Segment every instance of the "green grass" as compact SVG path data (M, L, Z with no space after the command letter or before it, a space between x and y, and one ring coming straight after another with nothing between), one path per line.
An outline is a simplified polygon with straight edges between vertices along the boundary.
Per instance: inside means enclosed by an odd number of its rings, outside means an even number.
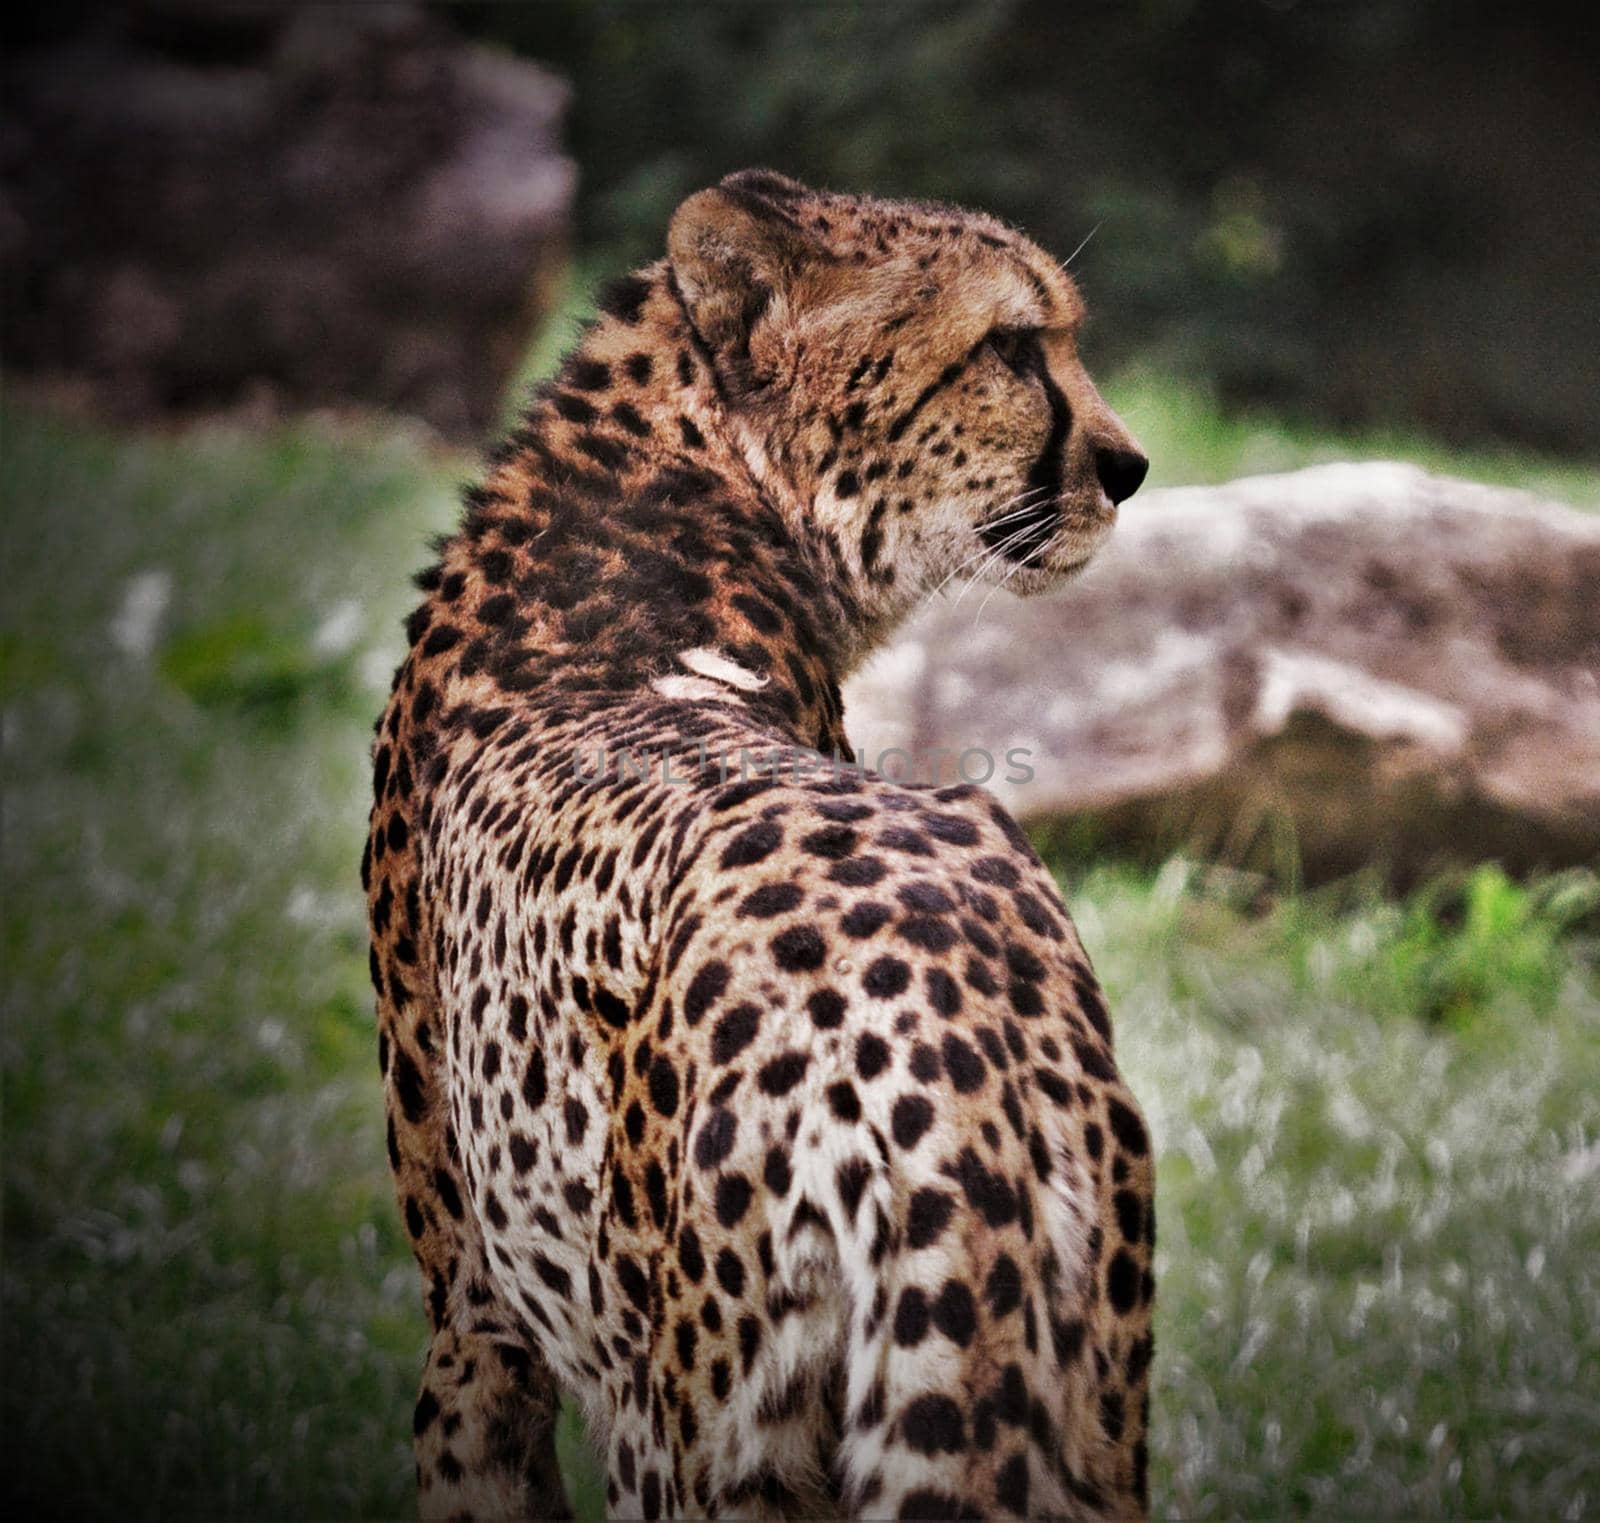
M12 406L0 418L7 590L0 633L0 701L4 708L4 1407L7 1497L37 1516L397 1516L411 1511L408 1418L424 1341L418 1293L387 1183L356 863L365 814L367 729L382 700L425 536L451 523L457 465L397 429L117 437ZM1061 860L1071 900L1116 1006L1121 1054L1159 1138L1162 1235L1154 1478L1161 1514L1582 1516L1600 1497L1600 1023L1593 877L1517 886L1490 869L1397 902L1370 884L1275 900L1251 881L1173 863L1157 873ZM1148 440L1181 441L1193 479L1249 467L1259 431L1194 412L1183 397L1146 384L1119 391ZM581 1468L585 1514L598 1510L592 1466ZM579 1433L569 1420L561 1443L579 1472ZM1592 501L1575 472L1564 495Z

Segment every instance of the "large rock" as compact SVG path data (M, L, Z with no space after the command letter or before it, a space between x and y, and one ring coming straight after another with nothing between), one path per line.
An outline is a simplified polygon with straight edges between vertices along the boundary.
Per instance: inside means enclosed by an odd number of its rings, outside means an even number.
M409 410L453 437L476 437L492 427L506 386L564 262L574 169L558 148L567 87L537 67L459 43L437 19L410 5L217 5L201 0L148 0L96 12L80 35L11 52L0 78L0 259L5 273L5 347L7 366L89 382L94 397L124 416L227 404L263 391L289 405L367 404Z
M1238 862L1321 877L1377 862L1402 879L1465 860L1494 857L1517 869L1600 862L1600 519L1512 492L1380 463L1332 465L1213 487L1150 492L1129 503L1107 548L1081 579L1058 594L1026 602L976 586L933 606L847 688L850 731L869 761L893 745L925 758L936 750L989 752L997 761L991 786L1024 821L1078 820L1127 842L1162 850L1183 846ZM985 767L974 754L965 768L974 779ZM1007 766L1013 747L1032 753Z

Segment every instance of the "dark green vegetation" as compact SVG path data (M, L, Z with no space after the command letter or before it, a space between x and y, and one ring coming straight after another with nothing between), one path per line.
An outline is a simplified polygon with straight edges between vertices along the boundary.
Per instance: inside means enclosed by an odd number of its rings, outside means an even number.
M357 862L366 805L366 737L402 642L398 626L426 534L451 523L460 464L395 431L335 434L306 424L259 437L217 428L172 438L116 438L13 406L3 421L6 592L0 666L4 719L5 1488L28 1516L405 1515L410 1509L409 1413L423 1346L419 1296L386 1181ZM1159 1138L1162 1227L1155 1482L1159 1514L1578 1516L1600 1499L1600 983L1596 976L1594 878L1515 886L1490 869L1397 903L1360 883L1289 899L1176 861L1157 874L1060 861L1070 899L1117 1008L1120 1052ZM1218 418L1179 392L1129 385L1117 393L1171 480L1287 465L1328 452L1329 442ZM572 1422L563 1435L587 1516L599 1501ZM1542 487L1593 502L1593 478L1545 470Z
M1073 265L1105 322L1088 333L1090 368L1109 372L1137 358L1216 383L1231 404L1260 402L1346 427L1402 422L1460 441L1491 437L1591 454L1598 448L1591 356L1578 313L1592 310L1592 250L1600 238L1600 135L1573 130L1590 116L1600 37L1583 8L1534 0L1205 0L874 0L870 5L799 0L546 0L538 6L455 0L434 9L451 24L551 65L574 84L569 137L581 169L580 240L625 265L653 256L676 201L731 170L760 163L833 188L971 202L1017 222L1062 256L1095 234Z

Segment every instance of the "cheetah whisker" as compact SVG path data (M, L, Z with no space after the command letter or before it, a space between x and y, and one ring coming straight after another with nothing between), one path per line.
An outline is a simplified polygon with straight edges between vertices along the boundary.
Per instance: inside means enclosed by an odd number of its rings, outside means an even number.
M1036 532L1037 525L1033 523L1026 523L1006 537L993 550L990 556L956 597L952 606L958 606L971 586L976 584L987 572L990 567L1003 557L1008 550L1020 543L1028 536Z
M1066 272L1070 265L1088 244L1100 229L1104 222L1097 222L1068 256L1060 263L1059 267L1062 272Z
M1039 499L1045 489L1032 488L1009 499L1001 505L1002 511L998 517L985 521L982 527L987 530L1003 527L1009 523L1026 517L1037 508ZM992 552L993 547L987 543L980 543L979 548L964 559L943 578L928 594L930 598L937 595L969 566Z

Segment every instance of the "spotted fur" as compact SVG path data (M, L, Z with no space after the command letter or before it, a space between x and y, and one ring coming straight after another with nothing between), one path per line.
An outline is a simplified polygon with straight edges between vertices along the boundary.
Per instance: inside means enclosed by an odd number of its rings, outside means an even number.
M1080 298L1057 265L1003 224L964 210L817 193L762 170L689 198L671 221L668 258L610 288L594 326L497 455L431 570L374 751L375 804L365 859L391 1162L433 1333L414 1425L422 1510L427 1516L563 1516L552 1438L559 1387L581 1401L617 1516L1140 1516L1144 1511L1154 1223L1150 1140L1113 1061L1111 1026L1089 962L1051 879L1013 822L983 789L903 786L851 767L765 766L796 745L848 759L838 683L922 596L959 570L1030 593L1059 582L1092 555L1145 464L1075 358Z

